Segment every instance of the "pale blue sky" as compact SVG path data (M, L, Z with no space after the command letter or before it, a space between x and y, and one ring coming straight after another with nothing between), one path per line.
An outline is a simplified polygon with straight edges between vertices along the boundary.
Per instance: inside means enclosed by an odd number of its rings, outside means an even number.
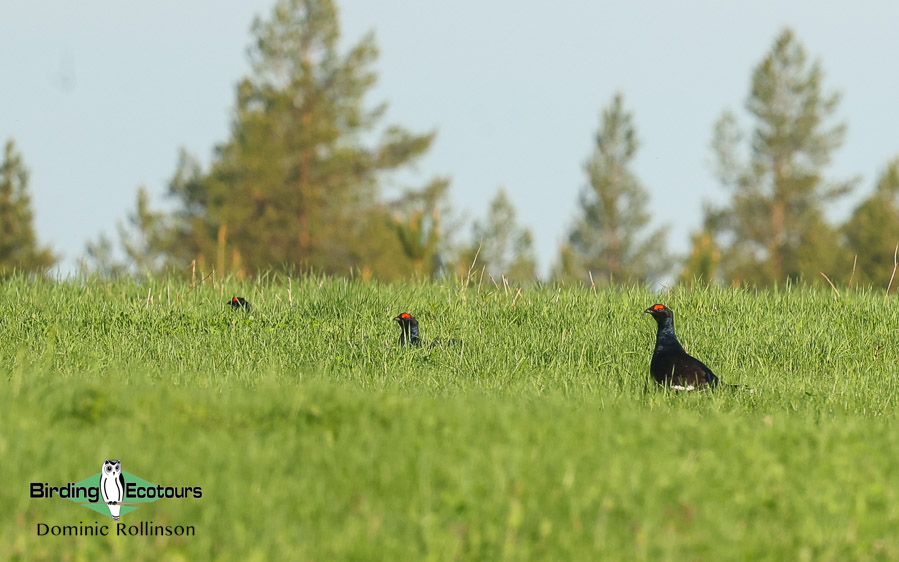
M691 1L585 2L346 0L339 2L344 46L357 41L366 30L375 30L382 55L375 67L381 78L368 101L389 101L388 120L418 131L437 129L436 143L414 176L421 182L436 174L452 176L451 203L466 218L480 216L499 186L506 186L524 223L534 230L542 270L550 265L573 215L601 110L620 89L643 142L634 169L651 194L655 225L669 224L669 247L686 252L689 231L700 225L702 200L724 198L711 173L709 144L714 121L725 107L742 112L751 72L785 24L793 27L810 54L823 62L826 88L844 93L839 112L850 131L830 170L835 177L862 176L858 189L835 215L843 217L854 201L869 192L876 175L899 150L898 2L757 1L753 2ZM86 240L102 231L110 233L133 207L136 188L145 184L160 205L182 145L207 164L215 144L227 138L236 82L247 72L246 49L253 15L268 15L273 2L260 0L159 0L149 3L84 0L77 2L31 0L5 3L0 9L0 139L14 137L29 166L38 237L65 258L61 271L70 271Z

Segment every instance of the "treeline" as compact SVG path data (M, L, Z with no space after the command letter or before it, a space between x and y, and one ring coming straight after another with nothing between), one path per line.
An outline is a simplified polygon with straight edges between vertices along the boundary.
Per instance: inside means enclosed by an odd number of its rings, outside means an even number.
M484 217L465 226L448 205L449 177L432 177L390 199L385 189L428 152L436 132L416 132L384 121L386 105L371 105L365 100L376 80L377 45L370 33L344 53L338 49L339 25L336 5L330 0L279 0L268 18L254 21L250 51L251 73L238 83L230 138L217 147L207 170L183 150L168 187L173 211L153 210L146 189L138 188L135 208L118 228L118 241L102 236L88 243L79 267L83 273L110 277L169 272L210 272L248 277L274 268L388 280L482 273L524 284L538 280L532 232L518 223L515 210L505 191L499 188ZM859 183L854 179L828 177L826 168L845 137L846 124L836 119L840 96L824 88L821 63L811 59L791 29L784 29L753 71L743 117L726 110L715 123L711 142L717 179L729 196L724 206L708 205L690 221L696 223L688 256L677 257L668 250L664 227L653 230L649 192L632 169L640 140L622 93L617 93L602 110L594 144L584 164L585 184L580 194L578 210L552 268L551 279L597 283L642 283L674 278L683 283L704 282L766 286L788 282L821 282L823 273L835 282L885 285L892 271L899 234L899 157L885 164L872 192L842 225L829 223L825 212ZM0 170L0 270L45 271L57 261L49 250L38 247L32 228L25 166L10 140ZM456 241L468 227L467 241Z

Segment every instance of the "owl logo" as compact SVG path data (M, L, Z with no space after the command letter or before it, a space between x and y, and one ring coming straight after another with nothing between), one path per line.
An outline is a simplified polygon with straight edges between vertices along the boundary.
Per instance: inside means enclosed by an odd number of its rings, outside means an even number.
M105 460L101 470L100 484L100 488L104 501L107 505L114 522L120 519L121 502L123 501L125 493L125 484L120 460L109 460Z

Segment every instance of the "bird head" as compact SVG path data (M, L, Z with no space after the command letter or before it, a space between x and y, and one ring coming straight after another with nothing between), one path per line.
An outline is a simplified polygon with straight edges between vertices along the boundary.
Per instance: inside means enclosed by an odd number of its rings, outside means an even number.
M647 309L643 312L650 314L660 323L668 318L673 318L673 312L669 308L662 304L655 304Z
M410 313L404 312L394 318L394 320L401 326L402 334L399 340L400 345L404 345L408 344L416 346L420 345L418 322Z
M418 323L414 316L407 312L404 312L392 319L403 327L415 325Z

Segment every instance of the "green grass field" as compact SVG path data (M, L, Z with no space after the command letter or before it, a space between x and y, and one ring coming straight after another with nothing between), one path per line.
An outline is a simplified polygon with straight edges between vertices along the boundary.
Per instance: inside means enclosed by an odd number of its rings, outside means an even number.
M881 292L790 289L770 293L698 288L657 295L643 289L540 288L521 292L456 283L396 285L315 279L206 284L195 289L177 281L32 283L20 278L1 283L0 396L0 559L263 560L899 560L898 304ZM113 524L111 520L64 499L31 499L29 482L63 485L96 473L106 458L122 459L124 469L157 484L202 487L203 498L158 500L122 517L122 522L196 526L196 536L81 537L37 536L37 525ZM673 308L680 340L726 382L748 385L758 392L668 393L646 383L656 323L641 311L656 301ZM423 338L462 338L462 345L399 350L393 316L405 310L420 318ZM225 306L232 294L245 296L255 308L249 316Z

